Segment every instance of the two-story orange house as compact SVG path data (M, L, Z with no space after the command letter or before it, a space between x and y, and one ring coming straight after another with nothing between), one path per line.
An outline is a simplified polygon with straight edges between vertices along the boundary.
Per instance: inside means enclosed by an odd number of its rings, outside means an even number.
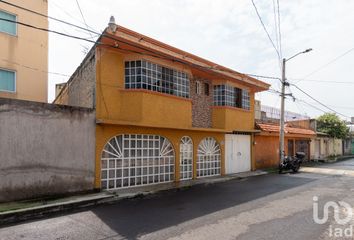
M251 170L254 166L253 155L253 135L256 131L254 121L254 94L269 88L268 84L201 58L115 24L111 22L82 63L57 96L54 103L96 108L96 176L95 187L103 189L114 189L201 178Z

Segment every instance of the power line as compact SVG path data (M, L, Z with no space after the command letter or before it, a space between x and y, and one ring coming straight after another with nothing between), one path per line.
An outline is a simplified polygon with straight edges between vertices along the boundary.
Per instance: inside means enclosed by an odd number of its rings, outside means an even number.
M282 43L281 28L280 15L280 11L279 0L277 0L277 4L278 18L278 25L279 43L280 59L281 57L280 61L281 60L283 55L282 54Z
M327 112L311 104L306 102L306 101L299 99L293 96L293 99L295 99L295 101L299 101L304 103L316 109L321 111L322 112L326 113ZM280 96L279 95L282 93L280 92L272 89L270 89L268 90L266 91L273 94Z
M110 48L120 49L123 51L133 52L134 53L146 55L158 58L167 60L171 60L183 64L195 67L201 69L215 70L223 72L233 73L232 70L228 71L221 69L216 69L212 67L207 67L192 63L186 63L176 58L170 57L166 57L162 55L157 54L151 50L147 49L143 47L137 46L128 42L120 40L121 39L112 38L114 39L121 42L125 43L131 46L138 47L149 52L152 52L152 54L131 50L126 50L121 48L117 45L114 45L104 44L97 41L93 41L88 39L76 36L71 35L56 31L43 28L24 23L17 21L16 21L0 18L0 22L1 20L9 22L14 23L38 30L45 31L57 34L63 36L79 40L81 40L89 42L103 46L112 47ZM239 73L237 73L245 76L247 75L240 73Z
M224 69L219 69L212 67L207 67L192 63L188 64L182 61L177 58L171 57L167 57L162 54L159 54L147 48L140 45L133 44L130 42L102 33L103 34L97 32L62 20L28 9L8 2L3 0L0 0L0 2L4 3L9 5L34 14L62 23L88 32L103 36L112 40L118 41L126 44L131 46L139 48L150 53L142 52L131 50L128 51L136 53L173 61L203 69L214 70L223 72L227 72L233 74L238 74L246 76L245 74ZM68 34L66 34L51 30L37 27L27 24L10 20L4 19L0 19L1 20L7 21L34 28L40 30L46 31L69 37L76 39L107 46L124 50L116 46L104 44L84 38L79 37Z
M253 5L257 15L263 28L267 35L269 40L270 40L270 41L278 56L279 61L281 58L280 54L274 43L269 34L262 19L254 2L254 0L251 0L251 1Z
M293 80L297 81L296 80L308 82L315 82L322 83L337 84L354 84L354 82L340 81L330 81L318 80L304 79L292 78L288 80Z
M32 67L25 65L12 61L7 60L5 59L1 59L2 61L13 64L29 69L36 71L37 71L50 74L55 75L67 77L70 77L70 75L65 74L56 72L52 72L46 71Z
M243 74L254 77L263 78L267 79L280 80L280 78L278 77L268 76L253 74L247 73L243 73Z
M95 43L103 45L106 45L95 41L94 41L84 38L68 34L60 32L53 30L48 29L35 26L21 22L17 21L10 20L8 19L0 18L0 21L5 21L18 24L24 26L39 30L48 32L63 36L79 40L86 41L91 43ZM115 46L110 46L113 47Z
M350 118L350 117L340 113L329 107L313 97L309 94L307 93L303 90L294 84L290 84L296 88L304 94L319 104L333 112L346 118Z
M77 5L79 10L84 23L88 31L89 28L87 24L82 11L78 0L76 0ZM92 34L90 33L89 33L92 38L93 38Z
M274 24L276 31L275 29L275 34L277 46L278 50L280 48L278 36L278 32L277 28L278 30L277 18L276 11L275 0L272 1L273 5L273 10Z
M96 32L85 28L68 22L66 21L61 20L57 18L46 15L32 10L9 2L2 0L0 0L0 2L1 2L10 6L15 7L22 10L38 15L55 21L68 25L74 27L96 34L101 34Z
M354 84L354 82L348 81L328 81L322 80L306 79L292 78L288 78L286 79L294 81L299 80L307 82L316 82L321 83L338 84ZM246 75L258 78L271 79L278 80L282 80L278 77L272 76L268 76L256 74L244 73Z
M296 101L301 102L307 105L308 106L309 106L321 112L326 113L328 112L326 111L325 111L322 109L318 107L303 100L299 99L296 98Z
M300 82L305 80L308 77L320 71L324 68L335 62L341 58L348 54L354 50L354 47L348 50L336 57L332 60L321 66L315 70L305 76L298 81L297 80L296 84Z

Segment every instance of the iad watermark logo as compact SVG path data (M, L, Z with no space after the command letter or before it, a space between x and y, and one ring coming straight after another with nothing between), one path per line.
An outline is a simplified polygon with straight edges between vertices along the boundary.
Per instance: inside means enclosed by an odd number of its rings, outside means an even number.
M341 201L336 202L332 201L329 201L324 204L322 212L322 218L319 217L319 210L318 197L314 195L313 200L313 219L315 223L320 224L324 224L328 222L330 212L332 209L336 227L331 224L329 226L329 233L330 237L353 237L354 235L353 228L353 224L349 224L353 219L353 209L347 202ZM341 225L343 226L336 226Z

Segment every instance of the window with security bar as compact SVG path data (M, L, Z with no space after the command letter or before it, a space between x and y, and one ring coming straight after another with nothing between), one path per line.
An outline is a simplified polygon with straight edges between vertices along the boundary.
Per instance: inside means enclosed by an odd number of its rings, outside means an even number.
M169 68L144 60L139 60L135 61L125 61L125 89L144 89L158 92L177 96L185 98L189 98L190 94L190 83L188 74L184 72Z
M246 110L250 110L250 98L249 91L244 89L241 89L225 84L221 85L215 85L214 88L214 106L227 106L246 109Z

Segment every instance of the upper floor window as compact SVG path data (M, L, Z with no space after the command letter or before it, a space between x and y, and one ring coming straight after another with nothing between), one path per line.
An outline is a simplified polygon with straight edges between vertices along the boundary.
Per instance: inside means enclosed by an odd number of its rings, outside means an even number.
M17 91L16 90L16 73L13 71L6 70L0 69L0 91L13 92Z
M180 97L189 98L190 84L188 74L156 64L149 62L145 60L139 60L135 61L129 61L125 62L125 89L145 89L159 92L174 95Z
M196 81L196 94L199 95L201 94L201 82L200 81Z
M250 98L249 91L245 90L242 90L242 108L249 110L250 110Z
M206 96L209 96L209 90L210 92L209 88L209 84L208 83L204 83L204 92Z
M214 106L228 106L246 109L249 110L250 108L250 98L249 93L247 90L243 90L229 85L215 85L214 88Z
M17 27L15 22L8 22L11 21L16 21L17 18L16 15L11 14L0 10L0 18L5 19L10 21L0 20L0 32L3 32L12 35L17 35Z

